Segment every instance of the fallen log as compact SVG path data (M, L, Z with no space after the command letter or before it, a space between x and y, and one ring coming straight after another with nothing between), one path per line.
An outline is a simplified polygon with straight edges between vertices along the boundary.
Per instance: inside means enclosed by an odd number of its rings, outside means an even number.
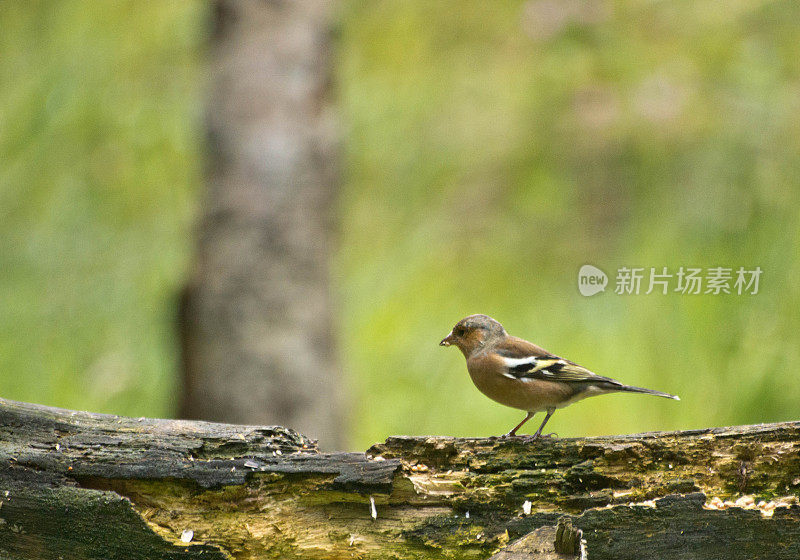
M625 558L800 559L800 422L576 439L392 437L362 453L320 453L315 443L290 429L112 416L58 409L0 399L0 557L9 559L280 558L493 558L507 560L526 558Z

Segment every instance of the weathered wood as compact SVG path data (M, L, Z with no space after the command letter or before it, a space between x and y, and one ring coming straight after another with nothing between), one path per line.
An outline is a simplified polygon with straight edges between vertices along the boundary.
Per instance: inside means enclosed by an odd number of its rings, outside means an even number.
M0 399L0 558L238 558L577 558L583 549L592 558L800 559L800 422L609 437L549 440L487 438L393 437L363 453L320 453L313 441L281 427L238 426L200 422L125 418L48 408ZM555 553L558 520L565 543L568 519L583 538L573 555Z

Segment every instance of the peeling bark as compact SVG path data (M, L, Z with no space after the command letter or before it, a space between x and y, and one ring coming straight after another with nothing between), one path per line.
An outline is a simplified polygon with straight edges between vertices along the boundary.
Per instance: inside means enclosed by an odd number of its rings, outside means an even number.
M322 453L304 435L279 427L238 426L200 422L127 418L62 410L0 399L0 557L13 559L86 558L450 558L576 558L587 553L590 558L648 558L800 559L800 422L609 437L549 440L487 438L393 437L363 453ZM557 533L568 546L576 546L572 554L554 552ZM569 540L569 523L583 538Z

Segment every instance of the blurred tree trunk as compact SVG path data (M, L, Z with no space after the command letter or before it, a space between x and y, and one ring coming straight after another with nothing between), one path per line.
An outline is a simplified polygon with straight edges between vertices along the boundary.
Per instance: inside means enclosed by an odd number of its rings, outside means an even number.
M215 4L210 68L212 80L208 110L209 151L208 192L195 269L182 299L180 323L185 380L180 411L182 417L239 423L286 425L318 438L326 448L344 446L341 412L340 373L334 356L328 259L332 249L330 213L337 180L335 129L329 97L331 37L331 2L305 2L217 0Z

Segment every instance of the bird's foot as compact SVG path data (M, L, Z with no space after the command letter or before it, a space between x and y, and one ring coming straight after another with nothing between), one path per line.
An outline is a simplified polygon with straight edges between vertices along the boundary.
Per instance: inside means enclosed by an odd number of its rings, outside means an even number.
M535 433L531 435L521 435L509 432L497 437L501 439L505 439L515 437L526 437L532 439L537 439L548 438L557 439L559 438L558 434L554 432L546 434Z
M552 433L544 434L539 434L539 433L532 435L533 439L547 438L558 439L559 437L557 433L553 432Z

